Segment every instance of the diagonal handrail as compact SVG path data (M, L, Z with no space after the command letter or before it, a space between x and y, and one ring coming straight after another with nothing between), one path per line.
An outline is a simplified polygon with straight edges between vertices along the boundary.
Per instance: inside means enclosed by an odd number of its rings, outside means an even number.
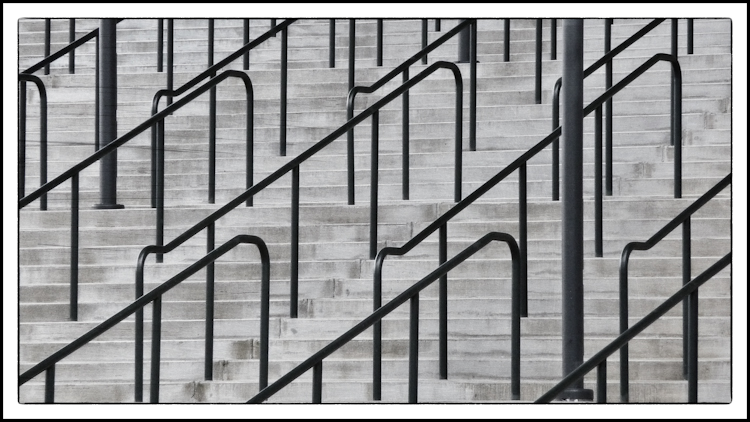
M151 381L150 396L152 404L158 402L159 392L159 374L161 325L161 298L165 293L240 244L253 244L257 246L262 263L261 288L261 340L261 350L259 380L261 390L267 384L268 370L268 342L270 297L269 293L270 279L270 260L267 246L260 237L249 235L238 235L212 251L179 273L146 294L141 296L117 313L39 363L21 374L18 379L19 387L43 372L47 373L45 384L45 402L54 402L54 368L59 361L68 356L126 318L141 310L150 303L154 304L152 327ZM142 397L136 391L136 401L142 401ZM213 337L207 337L205 341L213 343ZM142 377L140 384L136 378L136 390L142 383Z
M682 260L683 284L687 284L691 275L691 216L724 189L730 185L732 180L732 174L730 173L718 183L683 211L645 242L629 242L622 251L619 270L620 278L619 284L620 304L619 326L621 334L628 329L628 265L631 254L634 250L646 251L658 244L668 234L682 225ZM689 321L692 316L688 308L689 304L687 298L683 303L683 371L686 378L697 377L695 370L690 371L689 362L690 350ZM621 375L620 390L621 401L625 403L629 402L629 381L628 346L624 345L620 350L620 371Z
M476 30L476 19L467 19L424 48L369 86L353 86L350 90L347 97L347 121L354 116L354 101L358 93L372 93L379 89L392 80L399 74L403 74L403 84L409 79L409 67L421 59L469 26ZM470 65L470 148L472 152L476 149L476 36L473 37L472 57ZM403 199L408 199L409 173L408 155L409 147L409 122L408 113L409 105L408 92L403 95L403 137L402 141L403 153L403 173L402 177L403 193ZM355 183L354 166L354 129L347 131L347 148L348 204L353 205L355 201L354 187Z
M526 241L527 234L526 213L526 169L528 161L562 135L559 127L507 166L400 247L386 247L380 250L375 258L373 293L373 309L380 309L382 301L382 268L387 257L391 255L401 256L406 254L436 231L440 230L439 236L440 262L445 262L447 254L447 223L463 210L515 171L519 170L519 210L520 278L521 315L525 317L528 313L527 308ZM440 284L440 315L439 332L440 364L441 378L447 379L447 278L443 277ZM381 381L381 327L378 321L374 327L373 342L373 385L374 399L379 401L379 396Z
M613 49L609 50L609 30L605 31L605 46L606 54L584 70L583 75L584 79L603 66L607 65L606 74L608 83L605 88L609 89L611 85L612 72L611 65L614 58L630 46L647 34L666 19L655 19L646 25L619 45ZM559 142L553 143L552 188L552 196L555 201L559 200ZM556 80L553 90L552 108L552 127L553 129L559 126L559 121L560 93L562 81L562 76ZM607 130L608 154L608 163L612 163L609 157L611 157L611 102L607 102L607 111L608 126ZM610 166L608 167L607 178L607 194L611 195L612 190ZM608 26L612 23L608 21L605 25Z
M606 359L627 344L631 340L679 303L689 297L697 294L698 288L732 262L732 253L731 251L705 271L693 279L646 316L622 333L614 340L577 368L570 373L551 389L537 399L534 403L548 403L553 400L569 386L580 379L593 369L597 367L597 402L606 403ZM697 378L696 384L688 387L692 390L697 390ZM697 354L693 363L697 366ZM697 311L694 316L697 320ZM697 308L697 299L695 304Z
M313 402L320 403L322 394L322 364L323 360L367 329L371 327L408 300L411 302L409 366L409 403L417 403L418 365L418 308L419 292L456 267L492 241L500 241L508 244L512 258L512 340L512 390L515 397L520 391L520 253L515 239L507 233L490 232L451 259L443 263L439 267L367 317L316 353L250 399L247 403L261 403L286 386L310 369L313 369Z

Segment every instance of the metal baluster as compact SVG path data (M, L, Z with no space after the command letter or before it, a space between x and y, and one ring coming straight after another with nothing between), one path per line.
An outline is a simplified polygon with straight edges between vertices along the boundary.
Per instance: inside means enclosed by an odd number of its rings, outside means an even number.
M683 285L687 284L691 279L691 220L689 216L682 224L682 271ZM690 298L686 297L683 301L683 373L684 379L688 380L690 375L689 370L689 346L690 338L689 334L690 306Z
M694 19L690 18L688 19L687 20L687 54L692 56L693 52L693 31Z
M18 117L19 121L18 146L18 196L19 200L25 196L25 185L26 141L26 81L19 81L19 113Z
M286 156L287 105L287 65L288 67L287 58L287 29L286 27L282 29L281 52L281 91L280 96L281 100L280 117L280 156Z
M54 394L55 372L55 365L51 365L45 372L45 394L44 403L54 403Z
M75 49L72 49L69 53L69 59L68 70L69 74L75 74ZM69 43L72 44L75 40L75 19L69 19Z
M167 19L167 89L171 91L173 90L174 54L174 19ZM172 104L172 97L168 95L166 105L168 106Z
M447 282L448 280L446 272L439 280L439 347L439 355L440 379L448 379L448 367L447 363L448 347L447 335L448 327L448 317ZM447 260L447 223L441 226L439 230L439 265L444 264Z
M422 19L421 43L421 46L422 50L426 48L427 44L427 19ZM429 58L425 54L422 58L422 64L427 64L427 59Z
M606 183L605 190L607 196L612 196L613 192L613 166L612 162L613 144L613 98L606 99L606 128L605 142L606 176ZM611 48L611 27L614 19L605 19L605 39L604 54L610 53ZM605 75L605 91L612 87L612 75L613 69L612 60L608 60L606 64Z
M417 294L410 299L410 320L409 343L409 380L408 382L409 394L408 400L410 404L417 403L418 383L418 345L419 310L419 295Z
M214 304L215 288L214 282L215 280L214 263L212 260L206 267L206 309L205 332L204 380L209 381L213 379L213 354L214 332ZM207 227L207 254L215 249L215 223L211 222Z
M78 320L78 277L79 255L79 173L76 173L71 180L72 184L71 189L71 248L70 289L70 318L73 322Z
M550 60L556 60L557 52L557 19L550 19Z
M470 151L476 151L476 84L477 44L477 21L476 20L471 24L470 35L471 39L470 50L470 84L469 101L470 125L469 129L470 135Z
M322 402L322 361L313 366L313 382L312 403L318 404Z
M165 119L161 119L157 124L157 176L156 209L156 220L157 224L156 231L156 246L163 246L164 219L165 187L164 189L165 179ZM163 254L157 253L155 258L157 263L163 263Z
M510 62L510 19L504 19L504 62Z
M216 86L211 86L209 93L209 142L208 175L208 204L215 204L216 174ZM208 67L213 66L214 46L214 19L208 19ZM213 72L210 77L212 79L216 76Z
M370 259L375 259L377 252L377 238L378 206L378 182L379 126L379 111L375 111L372 115L371 126L372 124L371 147L371 172L370 217Z
M161 313L162 297L158 296L153 300L152 333L151 369L150 388L150 403L159 403L159 398L160 363L161 322Z
M522 316L528 317L527 300L528 292L527 281L527 226L527 164L523 163L519 168L519 239L520 261L520 280L521 285L519 294L521 299L520 312Z
M291 216L291 255L290 298L290 318L297 318L298 314L298 272L299 258L298 256L299 248L299 164L292 169L292 193Z
M410 121L409 98L409 91L405 91L402 95L402 199L407 200L409 199L409 193L410 177L409 173L410 161ZM405 83L409 80L409 70L407 67L402 74L402 82Z
M607 366L607 361L603 360L597 367L597 384L596 403L607 403Z
M377 35L376 58L376 66L383 66L383 19L377 19Z
M335 68L335 19L329 19L329 68Z
M594 160L595 174L594 178L595 204L595 257L603 257L603 215L602 192L602 110L601 106L596 108L595 113L595 127L594 132L595 138L594 149L595 156Z
M356 44L355 35L356 30L355 23L355 19L349 19L349 46L348 69L348 87L347 92L351 91L354 86L355 48Z
M435 19L435 30L436 32L440 32L441 30L441 19Z
M157 72L163 72L163 42L164 44L163 35L163 30L164 32L163 23L164 19L158 19L157 40Z
M535 100L536 104L541 104L541 100L542 70L542 19L536 19L536 38L535 61Z
M243 45L250 43L249 34L249 19L243 19ZM246 51L243 55L243 70L249 70L249 51Z
M50 56L51 30L51 19L45 19L44 28L45 26L44 39L44 57L45 59ZM44 67L44 75L50 75L50 65L48 62Z

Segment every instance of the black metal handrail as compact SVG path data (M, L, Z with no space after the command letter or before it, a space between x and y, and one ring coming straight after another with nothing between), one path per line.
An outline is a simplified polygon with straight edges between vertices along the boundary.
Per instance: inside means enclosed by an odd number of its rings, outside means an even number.
M375 260L374 275L373 309L377 310L381 307L382 297L382 267L387 256L392 255L400 256L406 254L432 234L439 229L439 259L441 264L447 259L447 223L455 216L516 170L519 170L519 224L520 278L521 316L528 316L527 303L527 206L526 166L529 160L559 137L562 129L558 127L546 137L519 157L403 245L399 247L386 247L380 250ZM440 306L439 340L440 348L439 364L442 378L447 379L447 276L441 279L439 294ZM379 321L374 325L373 340L373 391L375 400L380 400L381 346L381 327Z
M454 185L454 201L458 202L461 198L462 176L462 122L463 100L463 83L460 71L456 64L439 60L408 81L416 84L439 69L443 68L450 70L453 74L456 86L456 96L455 113L456 117L455 128L455 146ZM371 162L370 203L370 259L374 259L377 252L378 193L379 129L379 115L377 111L372 117ZM408 168L407 166L404 181L404 188L408 193ZM408 151L404 151L404 161L408 162L409 157Z
M135 301L75 340L20 375L18 379L19 387L41 373L46 371L45 392L45 402L54 402L54 375L55 365L61 360L77 350L126 318L137 312L141 312L146 305L153 302L150 401L157 404L159 396L161 320L161 300L165 293L240 244L255 244L258 248L262 262L261 293L260 342L261 346L259 380L260 389L267 385L268 371L268 342L270 297L269 293L270 279L270 260L267 246L260 237L248 235L238 235L212 251L187 268L144 295L139 296ZM136 378L136 392L141 385L141 397L136 393L136 401L142 401L142 378ZM213 332L207 332L206 345L213 344ZM213 295L207 298L207 307L213 308ZM206 365L212 365L212 355L206 354ZM150 246L146 248L156 248L156 246Z
M285 34L288 27L298 19L286 19L251 42L248 42L236 51L217 63L211 66L175 90L168 89L157 91L152 101L152 116L158 112L158 105L161 97L165 96L169 99L183 94L204 80L215 77L216 73L240 57L244 57L248 52L281 31ZM157 172L158 151L157 144L159 143L156 128L152 128L151 157L151 208L157 207L156 200L157 180L159 176ZM282 90L281 103L281 131L280 149L284 152L280 155L285 155L286 111L286 64L286 60L282 60L281 79ZM215 102L210 111L210 117L215 120ZM282 41L286 39L286 35L282 35ZM283 43L282 51L287 44ZM211 197L211 191L208 196Z
M71 256L70 281L71 287L70 308L71 320L77 320L78 251L78 218L79 196L79 176L81 171L151 127L225 79L235 74L231 72L225 72L187 94L187 95L145 121L130 131L114 140L88 157L50 181L46 183L33 192L18 200L19 211L26 206L69 179L72 179L71 196L72 209L71 214Z
M607 19L605 23L605 55L584 70L583 77L584 79L606 64L606 78L605 91L612 86L612 59L647 34L666 19L655 19L646 25L615 48L610 50L611 26L611 19ZM606 133L607 157L607 195L612 195L612 179L611 164L612 142L612 112L611 101L607 101L607 129ZM552 192L553 200L559 200L559 143L553 143L552 179ZM559 102L562 79L560 76L554 84L552 102L552 129L559 127Z
M40 164L40 185L44 185L47 181L47 94L44 84L40 78L34 75L22 73L18 75L19 91L19 129L18 146L19 150L18 163L18 199L22 198L25 194L26 140L26 82L31 82L35 83L38 89L40 97L40 156L39 160ZM45 194L40 198L40 210L47 210L47 199Z
M418 332L419 292L463 262L492 241L500 241L508 244L512 258L512 298L511 302L512 324L511 342L512 354L512 374L511 387L514 397L520 393L520 265L521 258L518 246L514 238L509 234L497 232L490 232L451 259L443 263L436 269L383 306L376 309L367 317L316 353L250 399L247 403L261 403L286 386L310 369L313 369L313 403L320 403L322 398L322 363L324 359L367 329L379 323L386 316L410 299L409 380L409 403L417 403L418 373Z
M693 279L651 312L623 333L584 363L570 373L551 389L537 399L534 403L548 403L553 400L569 386L580 379L593 369L597 367L597 402L606 404L606 359L620 349L627 346L627 343L679 303L689 297L695 296L696 300L690 299L691 303L695 302L696 312L693 314L697 324L697 296L698 288L732 262L732 253L731 251L705 271ZM697 377L695 382L689 382L689 391L695 391L697 396ZM692 364L697 367L697 355L694 355ZM696 400L689 399L690 402L697 402L696 396ZM695 340L697 342L697 329Z
M720 192L731 184L732 177L731 173L723 179L683 211L645 242L631 242L626 245L622 252L619 269L620 315L619 329L621 334L628 329L628 265L631 253L635 250L644 251L651 249L667 235L682 224L682 266L683 284L687 284L691 278L691 216ZM697 340L691 338L691 318L697 310L689 307L697 305L697 297L693 300L691 295L690 301L686 299L683 303L683 372L686 379L697 380L697 368L691 368L689 357L697 355ZM625 344L620 350L620 390L621 402L627 403L629 399L629 379L628 348ZM690 350L692 345L696 345L696 349ZM692 391L689 396L693 397Z
M459 33L470 25L476 30L476 19L467 19L411 57L369 86L354 86L351 82L347 100L347 121L354 116L354 103L357 93L371 93L382 87L402 72L404 84L409 80L409 67ZM407 91L402 98L403 102L402 137L403 161L402 167L403 171L402 180L403 198L408 200L409 160L408 162L409 140L409 97ZM470 151L476 151L476 36L473 37L470 71ZM353 205L355 201L354 187L355 183L354 156L354 131L349 130L347 136L348 205Z
M165 119L161 119L156 125L152 126L152 158L156 156L156 161L152 163L152 172L156 169L156 174L152 173L152 189L155 193L156 223L156 245L163 245L164 219L165 162ZM226 70L218 77L212 79L205 85L211 87L212 101L211 113L214 118L216 113L215 102L215 87L220 82L229 77L240 78L245 85L247 110L246 111L246 181L245 190L253 185L254 160L253 131L254 127L253 118L253 87L249 75L243 71L233 70ZM209 181L208 185L209 203L214 203L215 187L215 136L210 138L209 159ZM176 91L164 90L157 91L152 102L152 116L157 114L159 100L164 96L174 97ZM215 135L215 118L211 120L210 132ZM246 202L246 206L252 206L252 197ZM157 262L162 262L162 257L160 253L157 257Z

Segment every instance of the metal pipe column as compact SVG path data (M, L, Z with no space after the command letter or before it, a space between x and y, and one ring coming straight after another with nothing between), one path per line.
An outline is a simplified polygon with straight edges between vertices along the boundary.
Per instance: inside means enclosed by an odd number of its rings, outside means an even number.
M563 24L563 70L562 77L565 82L562 88L563 105L562 110L562 181L561 185L562 217L562 371L563 378L583 363L584 350L583 309L583 267L584 259L583 236L583 47L583 19L564 19ZM559 396L564 400L593 400L593 390L584 390L582 379L573 384Z
M100 147L104 147L117 138L117 64L116 41L116 27L117 19L100 19L99 40L99 107L97 111L100 123L99 128ZM101 159L100 170L100 202L94 208L103 209L113 209L124 208L124 206L116 203L117 153L116 149Z

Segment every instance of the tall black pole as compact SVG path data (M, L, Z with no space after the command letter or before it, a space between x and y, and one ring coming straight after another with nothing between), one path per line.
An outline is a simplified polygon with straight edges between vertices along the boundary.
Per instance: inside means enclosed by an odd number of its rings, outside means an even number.
M584 350L583 309L583 261L584 256L583 237L583 48L583 19L564 19L563 24L563 60L562 115L562 182L561 187L562 213L562 368L564 377L583 363ZM561 393L560 398L566 400L593 400L593 391L583 389L583 378Z
M117 138L117 67L116 44L116 19L100 19L99 38L99 107L97 111L99 115L99 129L100 147L104 147ZM124 206L116 203L117 151L114 150L100 160L100 202L94 208L105 209L113 209L122 208Z
M459 34L458 43L458 63L468 63L470 60L470 29L467 25ZM464 20L460 21L463 22Z

